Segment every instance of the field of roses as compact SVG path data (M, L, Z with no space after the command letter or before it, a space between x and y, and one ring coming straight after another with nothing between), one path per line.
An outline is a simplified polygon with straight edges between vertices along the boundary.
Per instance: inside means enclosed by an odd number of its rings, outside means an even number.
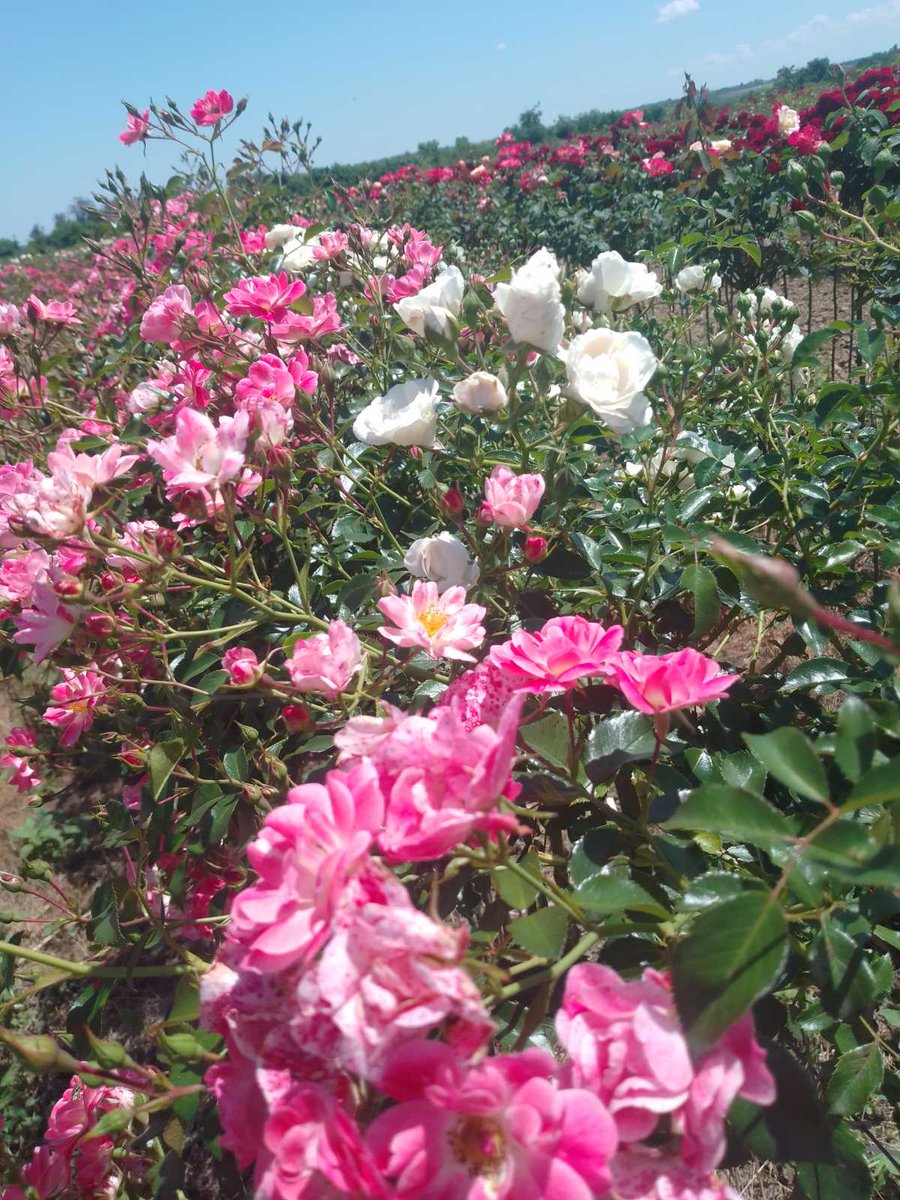
M0 268L0 652L9 722L0 762L29 815L8 837L19 858L0 878L0 1195L5 1200L317 1200L850 1200L898 1195L896 964L900 907L900 71L886 67L837 86L804 108L717 115L689 80L674 128L652 129L633 111L605 135L538 148L501 135L494 159L333 187L312 176L308 126L274 121L223 165L222 138L248 107L225 90L129 112L121 141L152 161L154 140L180 143L184 169L163 186L110 173L103 198L108 235L83 249Z

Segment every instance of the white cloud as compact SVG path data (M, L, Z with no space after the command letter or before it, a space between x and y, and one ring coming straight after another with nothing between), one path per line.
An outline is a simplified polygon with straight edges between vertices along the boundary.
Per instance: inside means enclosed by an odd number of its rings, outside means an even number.
M900 0L886 0L886 2L871 5L834 16L819 13L801 25L778 38L769 39L763 43L764 47L771 50L783 50L806 46L824 34L835 37L852 29L895 21L900 18Z
M658 9L656 23L666 23L674 19L688 15L699 10L700 6L699 0L671 0Z
M668 74L674 76L681 76L685 70L692 72L706 68L712 68L747 62L754 58L754 51L749 43L739 43L728 51L712 51L699 58L686 63L684 67L669 69Z
M497 43L494 47L495 51L503 51L507 49L507 44L502 41Z

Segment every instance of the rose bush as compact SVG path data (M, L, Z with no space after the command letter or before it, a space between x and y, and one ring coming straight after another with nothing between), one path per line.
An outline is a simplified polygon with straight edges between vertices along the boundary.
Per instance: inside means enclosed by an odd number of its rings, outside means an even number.
M791 182L821 219L804 233L874 301L853 324L856 356L838 379L826 352L841 323L810 329L775 284L746 289L741 262L765 263L741 210L729 211L729 149L703 134L689 233L638 159L660 153L637 114L613 133L627 154L616 187L653 207L658 243L569 259L555 238L441 243L432 230L384 220L381 196L296 196L257 159L224 177L209 151L245 103L211 89L188 110L131 110L123 141L194 137L206 166L167 188L111 182L109 241L55 264L4 271L0 322L0 583L6 672L20 679L21 706L0 761L51 827L64 789L84 811L92 869L87 900L55 861L28 852L0 886L43 912L35 928L11 907L0 947L0 1039L19 1065L46 1073L54 1098L31 1122L12 1104L0 1134L4 1197L247 1195L252 1196L720 1200L736 1195L724 1172L759 1159L787 1164L797 1196L820 1200L892 1187L890 1037L900 763L900 508L897 493L896 203L872 167L860 210L843 206L833 174L789 141L812 118L779 113L766 133L802 171ZM761 153L743 169L770 189L773 224L800 229ZM880 107L843 110L845 148ZM713 187L726 197L718 214L703 206ZM51 1020L39 1004L50 993L63 1008Z

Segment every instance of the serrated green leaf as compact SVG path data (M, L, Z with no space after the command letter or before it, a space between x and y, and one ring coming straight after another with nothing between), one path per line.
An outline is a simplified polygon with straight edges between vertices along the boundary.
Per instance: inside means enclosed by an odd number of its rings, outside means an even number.
M564 944L569 920L568 914L561 908L554 906L540 909L533 913L514 919L509 925L509 932L517 944L529 954L549 959L556 959L561 952Z
M573 893L573 899L582 907L592 913L606 914L625 911L631 909L652 914L666 920L670 914L640 886L631 879L621 876L597 873L591 876L579 884Z
M171 775L184 753L185 745L183 738L173 738L166 741L156 743L150 750L148 761L152 795L154 800L158 800L162 796Z
M714 833L724 838L765 848L788 839L795 833L792 823L769 802L752 792L725 784L704 784L689 795L662 827Z
M773 987L780 975L788 948L787 927L780 905L767 892L749 892L705 909L692 925L686 937L676 944L673 957L673 986L678 1010L690 1043L696 1052L706 1049L761 996Z
M785 727L763 735L744 734L744 739L753 754L759 759L772 775L792 790L805 797L826 804L829 799L828 783L824 768L811 742L800 730L792 727Z
M840 1116L852 1116L862 1111L869 1098L881 1085L884 1074L883 1059L877 1043L871 1043L853 1049L842 1055L836 1064L827 1088L828 1109L832 1114Z

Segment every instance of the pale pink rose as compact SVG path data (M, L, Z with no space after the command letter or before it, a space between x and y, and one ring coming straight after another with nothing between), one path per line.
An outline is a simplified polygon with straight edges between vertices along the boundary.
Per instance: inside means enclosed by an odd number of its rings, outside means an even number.
M16 305L9 302L0 301L0 337L12 335L18 331L21 325L22 315Z
M222 658L222 668L229 673L229 681L233 686L244 687L252 686L259 682L263 675L263 669L254 651L246 647L236 646L226 651Z
M119 134L119 141L125 145L132 145L138 141L145 140L149 132L149 120L150 114L149 110L144 110L142 114L128 113L125 130Z
M349 243L348 235L340 231L324 231L318 237L312 251L314 258L318 261L324 261L335 258L347 250Z
M8 783L21 793L25 793L40 785L41 779L35 765L38 760L36 756L16 754L15 750L19 748L34 749L37 740L34 732L22 727L14 727L7 735L5 741L7 752L0 757L0 766L11 769L12 773Z
M694 1171L678 1158L662 1150L636 1145L621 1152L611 1161L615 1200L740 1200L738 1194L712 1174Z
M484 641L485 631L481 623L486 611L483 606L465 603L466 591L463 587L451 587L440 593L435 582L416 580L410 596L388 596L380 600L378 606L391 625L379 627L379 632L387 639L402 647L420 647L431 657L474 662L474 656L470 652Z
M75 315L75 305L71 302L53 300L45 303L32 293L26 301L26 308L29 315L33 320L51 324L71 325L83 323Z
M176 433L160 442L147 442L147 452L162 468L169 495L185 491L200 492L215 500L220 496L222 487L238 479L244 466L250 419L246 412L239 412L233 417L221 416L217 426L204 414L186 407L177 414L175 421Z
M545 491L545 482L541 474L530 474L516 475L510 468L498 465L494 467L490 476L484 483L485 499L481 511L482 518L506 527L526 527L537 508Z
M13 550L4 555L0 564L0 598L13 604L24 604L30 600L34 588L37 583L46 581L51 559L43 549Z
M430 271L436 267L441 258L443 247L432 244L424 233L420 231L412 230L404 247L404 255L411 264L423 267Z
M92 725L96 708L108 694L104 678L91 668L79 671L68 668L62 668L63 680L51 689L52 704L43 712L43 719L61 731L60 747L67 748L75 744L83 732Z
M48 583L37 582L31 597L31 607L14 616L14 620L17 630L12 639L19 645L32 646L36 665L43 662L72 632L76 623L76 610L62 603L54 590Z
M356 633L339 618L330 622L328 631L295 642L291 655L286 664L293 689L302 692L320 693L332 698L346 690L362 663L362 648Z
M657 656L628 651L621 652L615 663L614 681L630 704L640 711L653 715L708 703L721 698L741 676L720 673L719 663L688 647L680 651Z
M313 1083L298 1084L266 1120L262 1137L262 1154L255 1179L255 1196L260 1200L300 1200L304 1197L353 1196L377 1198L386 1196L386 1191L356 1123L325 1089Z
M641 979L626 982L611 968L596 964L578 964L567 973L562 1006L556 1016L557 1037L569 1056L572 1078L577 1084L594 1090L613 1115L622 1141L642 1140L652 1133L660 1116L680 1110L687 1101L695 1073L667 979L652 969L645 970Z
M140 328L140 335L143 341L171 344L180 338L185 317L191 314L192 300L188 290L184 285L176 284L170 286L149 305L142 318Z
M107 555L107 564L114 569L122 571L130 581L136 581L155 565L145 559L148 555L158 560L158 534L167 532L154 520L127 521L116 536L116 540L122 549L122 553L112 552Z
M260 276L241 279L224 297L227 308L235 316L246 315L270 322L283 322L288 315L290 306L306 292L306 285L300 280L291 281L286 271L266 277Z
M725 1121L732 1102L738 1096L760 1106L772 1105L776 1095L775 1082L766 1064L766 1053L756 1040L752 1014L747 1013L729 1028L697 1064L686 1104L677 1116L675 1124L682 1134L681 1157L687 1165L698 1171L711 1171L721 1162L726 1150Z
M535 693L549 693L574 687L589 676L609 676L614 670L613 661L624 635L622 626L612 626L608 628L579 616L551 618L535 634L519 629L506 643L490 648L490 662L504 673L516 688Z
M48 454L47 461L55 480L74 481L75 485L89 493L98 487L103 486L129 471L141 458L141 454L127 454L121 444L115 443L99 454L74 453L69 444L72 438L65 440L60 437L55 449Z
M553 1057L536 1048L514 1055L495 1055L472 1067L446 1046L430 1042L408 1047L396 1054L384 1086L401 1101L375 1119L366 1136L378 1166L394 1185L396 1200L488 1200L589 1200L607 1193L611 1183L610 1162L618 1146L615 1124L599 1099L589 1091L561 1086Z
M486 724L470 727L454 707L438 707L427 717L390 710L387 718L353 718L334 736L341 763L369 762L376 768L385 806L383 826L377 833L378 845L388 861L421 861L442 857L478 829L488 833L516 831L518 824L512 815L498 811L499 798L517 790L509 778L515 754L517 732L524 696L513 696L494 728Z
M384 804L375 770L366 763L348 772L330 771L323 784L308 784L290 790L286 803L267 815L263 829L248 849L249 862L260 878L235 898L228 935L246 949L245 965L257 971L277 971L314 955L329 935L331 921L350 878L367 863L374 832L382 825Z
M215 125L235 108L233 98L229 92L224 89L217 91L210 89L196 101L190 110L190 115L199 126L208 126Z
M459 675L440 696L437 707L452 707L468 732L483 724L496 728L516 688L509 675L487 660Z
M461 964L468 947L468 928L441 925L411 905L370 903L345 909L315 963L299 978L291 1024L295 1041L306 1050L365 1079L378 1082L390 1054L402 1043L425 1037L431 1031L443 1027L458 1056L467 1057L482 1048L495 1030L483 1005L480 991Z

